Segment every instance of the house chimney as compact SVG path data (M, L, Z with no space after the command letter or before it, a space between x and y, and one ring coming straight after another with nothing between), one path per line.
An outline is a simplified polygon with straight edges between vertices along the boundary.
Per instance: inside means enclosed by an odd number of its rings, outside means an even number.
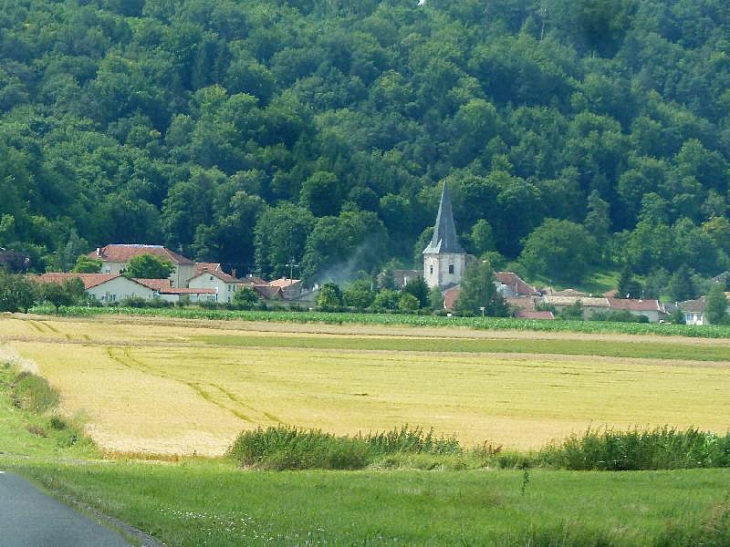
M97 257L100 258L102 257L102 251L100 247L97 247L96 252Z
M234 267L232 270L232 277L237 278L237 271Z

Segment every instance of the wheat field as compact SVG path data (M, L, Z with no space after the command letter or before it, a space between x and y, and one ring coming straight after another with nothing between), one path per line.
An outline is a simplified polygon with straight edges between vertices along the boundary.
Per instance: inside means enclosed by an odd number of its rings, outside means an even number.
M32 365L62 394L62 413L83 420L87 431L103 450L117 454L184 455L222 455L240 431L268 425L286 424L344 434L391 429L405 424L434 429L439 435L455 436L467 446L486 441L509 448L532 449L590 427L694 426L723 433L730 429L730 362L723 360L670 359L672 346L684 350L709 343L730 354L730 340L662 339L658 352L668 352L666 358L625 357L631 348L658 341L649 337L603 336L545 333L509 333L509 344L539 349L541 337L552 344L552 353L457 351L459 342L505 340L505 333L459 329L399 328L178 321L122 318L64 319L14 315L0 318L0 356L12 354ZM554 351L555 340L563 340L566 348L589 347L598 340L622 346L622 357L590 355L563 355ZM397 340L404 350L382 350ZM451 350L440 352L438 339Z

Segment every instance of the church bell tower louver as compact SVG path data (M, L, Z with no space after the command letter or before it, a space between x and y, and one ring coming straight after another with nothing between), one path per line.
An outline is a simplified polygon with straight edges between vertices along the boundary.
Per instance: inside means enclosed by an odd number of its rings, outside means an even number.
M466 266L466 253L459 243L454 222L452 207L446 183L444 183L433 236L429 244L423 251L424 261L424 280L430 288L436 287L443 290L460 283Z

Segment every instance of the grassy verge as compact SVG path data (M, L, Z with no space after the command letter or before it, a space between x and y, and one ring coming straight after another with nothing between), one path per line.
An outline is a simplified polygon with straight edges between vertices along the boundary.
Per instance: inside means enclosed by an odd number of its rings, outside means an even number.
M26 372L19 372L8 363L0 363L0 453L7 459L32 457L49 458L85 458L98 456L96 449L91 441L82 434L77 420L69 419L59 415L56 410L59 398L58 393L50 387L43 378Z
M54 489L64 491L148 532L171 546L308 545L594 545L615 546L658 545L728 545L725 501L729 476L727 470L705 470L625 473L530 471L527 477L523 471L469 471L455 472L385 471L329 472L324 471L272 472L237 471L217 461L172 465L123 463L80 467L67 465L25 466L20 471ZM692 540L704 532L715 542L697 543Z
M716 325L695 326L667 324L650 324L578 321L542 321L507 318L473 317L448 317L429 315L346 313L303 311L244 311L210 310L191 308L169 308L69 307L61 309L60 314L66 316L83 317L99 315L121 315L196 319L339 324L354 324L417 327L464 327L478 329L529 331L542 332L574 332L591 334L602 333L677 336L708 338L730 338L730 326ZM33 308L33 313L50 315L55 313L54 309L46 307Z

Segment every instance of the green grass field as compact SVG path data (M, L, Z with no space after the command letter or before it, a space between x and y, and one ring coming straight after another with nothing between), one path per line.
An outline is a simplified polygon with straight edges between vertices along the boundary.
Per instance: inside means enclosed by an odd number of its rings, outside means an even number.
M354 472L315 471L267 472L238 469L232 460L199 456L221 454L240 430L281 423L341 433L387 430L404 423L433 427L441 434L456 434L466 444L488 439L497 444L534 448L590 426L694 425L723 434L730 428L728 340L570 333L500 332L448 328L271 324L151 319L64 319L15 316L0 318L0 361L36 369L60 392L61 402L56 414L38 414L18 406L14 368L0 366L0 466L12 468L46 487L146 531L171 546L282 545L554 545L657 546L727 545L730 537L730 469L620 472L478 469L454 456L444 464L397 458L396 469L376 467ZM69 424L78 423L97 441L98 450L70 429L56 429L51 418L59 413ZM165 455L164 461L138 461L153 454Z

